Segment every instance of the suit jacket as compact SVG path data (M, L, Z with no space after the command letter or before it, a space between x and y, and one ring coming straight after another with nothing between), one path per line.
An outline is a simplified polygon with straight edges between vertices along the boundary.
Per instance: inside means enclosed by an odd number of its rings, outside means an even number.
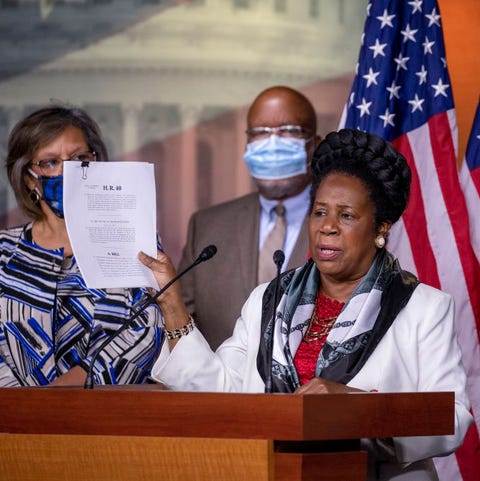
M194 317L201 331L213 349L217 348L224 340L231 336L236 321L239 316L243 304L257 283L258 250L260 214L261 210L258 193L252 193L237 199L199 211L191 217L188 229L187 240L178 269L180 271L192 263L204 247L210 244L215 244L218 250L217 255L212 259L189 272L180 281L183 298L188 310ZM306 216L288 264L287 269L303 265L308 251L308 233Z
M392 442L385 440L363 440L364 447L370 452L368 480L439 481L430 457L448 454L460 446L472 421L466 391L466 377L461 358L461 352L455 336L453 302L451 296L424 284L419 284L405 307L400 312L364 365L348 385L366 391L391 392L455 391L455 431L452 435L393 438ZM263 294L268 284L262 284L253 291L243 307L232 337L224 342L216 352L212 351L197 329L182 337L171 353L166 342L152 372L153 377L173 390L233 392L264 392L265 385L257 369L257 358L260 340L260 331ZM375 463L378 457L391 451L395 459L390 462Z

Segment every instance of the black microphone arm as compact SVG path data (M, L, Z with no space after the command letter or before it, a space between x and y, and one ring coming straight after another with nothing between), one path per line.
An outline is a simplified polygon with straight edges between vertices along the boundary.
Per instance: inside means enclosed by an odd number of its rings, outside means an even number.
M193 263L186 268L169 281L165 286L158 290L154 296L150 296L120 328L111 336L104 340L104 341L95 352L89 365L84 386L85 389L94 389L93 373L93 369L96 361L99 355L109 343L113 341L117 337L124 331L131 326L132 322L142 313L144 312L147 307L154 303L156 299L162 295L168 288L193 268L199 264L212 258L217 253L217 247L214 245L210 245L205 247Z
M265 384L265 393L272 393L273 388L272 383L272 375L273 353L273 342L275 330L276 318L276 312L278 301L278 295L280 280L281 269L283 264L285 260L285 253L281 250L276 250L273 255L273 261L277 268L277 273L275 281L274 298L273 318L272 325L272 332L271 337L269 341L269 350L268 348L269 356L267 366L267 378Z

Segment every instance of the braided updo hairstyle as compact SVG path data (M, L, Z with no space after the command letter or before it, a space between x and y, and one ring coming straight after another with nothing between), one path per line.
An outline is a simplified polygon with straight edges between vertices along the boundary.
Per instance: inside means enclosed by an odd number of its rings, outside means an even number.
M375 223L377 228L384 222L394 223L400 218L406 206L410 192L411 172L405 158L392 145L376 135L350 129L343 129L337 132L330 132L317 148L313 156L312 165L313 178L310 196L310 212L312 209L318 187L323 180L331 173L341 173L351 175L360 179L366 187L375 208Z

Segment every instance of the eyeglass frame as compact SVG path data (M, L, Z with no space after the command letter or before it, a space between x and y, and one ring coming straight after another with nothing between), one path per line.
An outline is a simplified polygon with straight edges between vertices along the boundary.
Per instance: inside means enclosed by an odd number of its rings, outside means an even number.
M287 124L276 126L277 127L262 126L254 127L250 128L245 131L247 138L254 138L255 136L263 138L266 138L272 135L279 133L282 129L286 129L291 128L299 129L300 133L296 135L288 134L288 132L284 133L288 135L278 135L281 137L285 137L304 138L309 135L310 135L310 131L301 125ZM254 131L259 131L264 129L265 133L263 134Z
M88 150L75 154L67 159L55 158L54 157L37 160L35 161L33 160L29 163L33 166L37 166L44 174L45 172L45 167L42 167L41 164L43 162L60 161L62 166L64 162L72 161L87 162L96 161L96 152L92 150ZM94 158L91 160L82 160L78 157L89 154ZM56 169L51 169L52 172L56 171ZM60 167L60 164L57 166Z

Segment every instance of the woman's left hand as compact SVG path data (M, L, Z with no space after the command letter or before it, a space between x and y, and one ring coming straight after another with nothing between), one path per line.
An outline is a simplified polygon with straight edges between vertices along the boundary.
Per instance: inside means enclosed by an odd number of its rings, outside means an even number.
M75 366L67 372L63 374L58 377L48 385L52 387L59 386L83 386L85 382L87 373L82 367L77 365Z
M315 377L307 383L298 388L295 392L295 394L331 394L353 392L361 392L361 390L347 386L343 384L334 382L323 378Z

